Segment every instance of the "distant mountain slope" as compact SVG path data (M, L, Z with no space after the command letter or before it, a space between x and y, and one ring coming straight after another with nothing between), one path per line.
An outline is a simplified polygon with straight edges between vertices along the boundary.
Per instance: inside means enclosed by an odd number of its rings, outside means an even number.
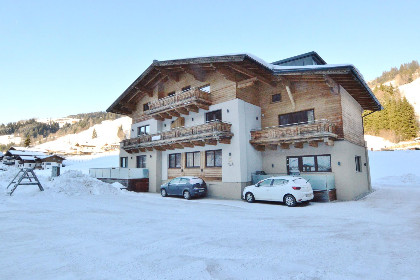
M417 79L410 83L400 86L399 87L400 93L401 91L402 96L405 96L410 104L412 104L415 110L418 119L420 122L420 78L417 78Z
M109 147L111 144L118 145L121 140L118 136L119 127L122 126L125 136L129 135L132 120L128 117L122 117L114 120L107 120L93 126L88 129L76 134L69 134L59 138L56 140L44 143L36 146L39 149L62 153L73 153L77 150L83 149L83 146L92 146L89 151L94 152L99 152L103 151L105 147ZM96 134L96 138L92 138L94 134Z

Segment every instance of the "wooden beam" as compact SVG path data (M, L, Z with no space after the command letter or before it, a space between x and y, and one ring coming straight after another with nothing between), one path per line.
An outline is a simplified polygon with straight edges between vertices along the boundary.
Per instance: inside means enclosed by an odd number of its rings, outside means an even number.
M220 72L225 79L235 82L237 81L236 73L229 68L223 67L219 67L219 65L216 69L216 71Z
M318 147L318 141L309 141L309 146L314 147Z
M205 144L210 145L217 145L217 140L207 139L205 140Z
M130 111L134 111L136 108L136 104L132 103L124 103L120 105L122 106L120 107L128 109Z
M166 149L161 146L157 146L153 148L157 149L155 150L161 151L165 151Z
M159 116L164 119L171 119L172 117L172 116L165 112L161 112L163 113L159 113Z
M324 143L328 146L334 146L334 141L333 140L328 138L324 138Z
M137 85L133 87L138 91L136 92L141 92L148 95L148 96L152 97L153 95L153 90L151 90L151 89L140 85Z
M146 152L146 150L147 149L143 148L138 149L141 151L139 152Z
M263 145L259 145L253 144L254 148L258 151L265 151L265 146Z
M205 142L200 140L198 141L191 141L191 143L195 146L205 146Z
M197 113L199 112L199 108L195 105L189 105L185 107L188 111Z
M157 120L162 121L165 119L163 118L158 114L154 114L156 115L153 115L153 118Z
M281 149L289 149L290 148L290 144L288 143L281 143L280 145Z
M180 78L179 80L179 73L175 72L169 70L169 71L163 68L156 68L157 70L158 71L162 73L164 75L165 75L170 79L176 82L179 82Z
M239 89L248 87L254 85L257 80L258 82L258 78L257 77L253 77L253 78L248 79L237 82L237 88Z
M259 75L253 71L241 66L240 65L231 63L230 65L229 63L229 67L240 73L245 75L249 77L257 77L259 81L260 81L275 88L276 84L276 83L266 78L261 75Z
M184 142L180 143L183 147L194 147L194 144L190 142Z
M179 143L175 143L171 145L174 149L182 149L185 147L181 144Z
M198 103L197 102L196 106L201 109L208 110L209 110L209 106L204 104Z
M181 115L175 110L171 110L166 112L171 116L175 117L179 117Z
M153 147L146 147L146 150L151 151L153 151Z
M297 148L302 149L303 147L303 142L296 142L295 144L294 142L294 147Z
M219 139L219 143L224 144L230 144L231 142L231 138L221 138L223 139Z
M189 66L182 67L185 72L193 76L195 80L202 82L204 82L206 79L206 74L204 70L199 66L194 66L190 65L192 66L187 67Z
M178 113L186 115L190 114L189 113L189 112L186 108L182 107L177 108L175 109Z
M269 150L273 150L273 151L277 150L278 145L276 144L269 144L266 146Z
M324 75L324 78L326 83L330 89L331 93L335 95L338 95L340 92L340 87L330 76L326 75Z

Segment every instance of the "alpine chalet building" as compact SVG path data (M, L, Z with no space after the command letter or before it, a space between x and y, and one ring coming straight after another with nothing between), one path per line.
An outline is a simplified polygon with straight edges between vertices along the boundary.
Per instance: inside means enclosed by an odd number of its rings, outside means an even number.
M200 176L208 183L209 196L240 199L243 188L258 178L281 174L297 174L310 180L316 193L326 195L327 199L353 200L370 191L369 162L365 143L362 113L366 110L376 111L383 109L357 69L351 64L332 65L326 63L315 51L269 64L250 54L241 54L191 58L153 62L118 98L106 111L130 116L133 120L130 139L121 141L120 156L120 167L145 168L149 169L149 192L159 192L161 183L178 176Z

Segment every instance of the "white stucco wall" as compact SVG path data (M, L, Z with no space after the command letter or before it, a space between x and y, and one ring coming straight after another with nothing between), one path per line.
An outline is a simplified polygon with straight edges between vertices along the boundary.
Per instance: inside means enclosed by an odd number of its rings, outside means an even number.
M368 160L366 157L365 148L343 140L334 142L334 146L328 146L322 143L317 147L312 147L307 144L301 149L290 146L290 149L279 149L275 151L267 150L263 153L263 170L268 174L273 173L277 174L280 173L287 174L286 160L287 156L295 156L314 155L331 154L331 169L335 176L335 181L337 193L337 199L342 200L352 200L365 193L370 191L368 179L368 168L364 164L368 165ZM356 172L355 159L356 156L360 156L362 161L362 172Z

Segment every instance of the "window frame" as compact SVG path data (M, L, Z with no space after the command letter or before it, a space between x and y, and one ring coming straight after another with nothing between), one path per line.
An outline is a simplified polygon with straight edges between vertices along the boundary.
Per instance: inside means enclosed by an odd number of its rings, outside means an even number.
M218 168L222 167L223 163L223 161L222 160L220 166L218 165L216 165L216 152L220 151L220 155L223 160L222 151L222 149L218 149L216 150L209 150L205 151L205 167L208 168ZM208 165L207 156L207 155L211 153L213 154L213 165Z
M279 114L278 117L278 125L281 126L289 126L299 124L304 124L311 123L315 121L315 114L314 109L307 109L309 110L304 110L300 111L292 112L284 114ZM309 120L308 115L307 113L306 115L307 121L295 122L290 122L286 124L282 124L281 121L281 117L290 116L288 117L295 115L295 116L300 113L305 113L304 112L309 113L307 112L312 112L313 118L313 120Z
M292 158L297 158L298 160L298 169L301 174L301 172L308 173L317 173L328 172L332 172L331 155L332 154L322 154L318 155L312 155L292 156L287 156L286 158L287 172L289 174L291 174L289 164L289 159ZM303 170L303 158L305 157L313 157L314 159L314 164L315 170L313 171ZM325 156L329 157L329 170L327 170L319 171L318 157L322 157Z
M193 152L186 152L185 155L185 167L188 168L200 168L201 166L201 152L199 151L195 151ZM192 154L192 158L193 166L188 166L188 154ZM199 153L198 165L196 165L197 163L195 161L195 154Z
M137 137L143 136L145 135L149 135L150 133L150 125L148 124L149 125L145 125L137 127ZM140 131L143 129L144 129L144 132ZM149 132L146 131L148 130Z
M211 93L211 88L210 84L205 84L207 85L200 86L199 89L200 90L207 93ZM202 90L206 88L208 87L208 91L206 90Z
M168 93L167 96L168 97L174 96L176 93L175 91L172 91Z
M120 168L128 168L128 157L120 157Z
M168 168L177 169L181 169L182 166L181 153L173 153L168 155ZM171 157L175 157L175 166L171 166ZM177 156L179 156L179 167L177 167Z
M191 85L187 85L187 86L181 88L181 92L185 92L191 90Z
M282 101L282 97L281 93L275 93L277 94L272 94L271 97L271 103L277 103ZM273 100L275 96L279 96L280 97L279 100Z
M144 103L143 106L143 112L147 111L148 109L149 111L149 103Z
M216 110L215 110L208 112L206 112L205 121L207 123L217 121L222 121L223 117L222 116L222 110L220 109ZM216 114L220 114L220 119L216 118L215 118L211 120L209 120L209 116L213 116L217 117Z
M147 158L146 155L138 155L140 156L136 156L136 168L147 168L146 161Z
M362 160L361 156L355 156L355 171L358 173L364 172L362 170Z

